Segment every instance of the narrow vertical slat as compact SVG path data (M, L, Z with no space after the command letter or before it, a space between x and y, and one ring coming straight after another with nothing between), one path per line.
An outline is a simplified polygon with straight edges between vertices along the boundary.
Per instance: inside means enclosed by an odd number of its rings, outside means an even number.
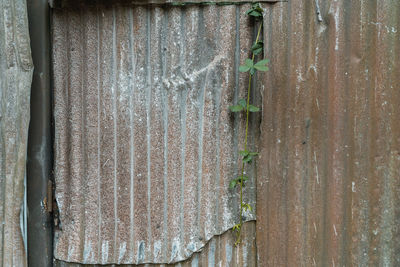
M141 7L134 10L133 14L134 40L134 49L138 56L136 57L135 64L136 75L134 80L135 88L135 94L133 100L134 118L134 147L136 152L134 163L135 174L134 178L135 188L134 194L135 202L139 204L135 206L135 220L137 227L135 229L135 249L138 253L134 256L139 264L144 260L149 245L146 241L148 237L148 216L147 189L147 176L148 172L147 157L148 150L147 143L147 132L146 127L147 123L146 102L146 91L148 87L146 76L147 67L146 66L146 48L147 40L146 35L147 15L146 8Z
M158 37L162 35L162 24L164 23L165 11L161 8L157 8L147 11L151 14L150 27L150 35L149 37L150 47L148 47L150 56L149 61L152 68L149 74L152 80L152 93L150 101L150 126L149 130L151 135L150 160L150 191L151 197L149 205L151 223L152 241L149 249L153 258L159 261L163 258L163 243L166 237L163 230L164 216L164 174L165 170L164 161L164 154L166 149L164 146L164 137L165 127L163 119L163 112L165 112L161 103L163 98L164 90L162 78L162 62L160 59L164 53L161 39Z
M115 225L119 223L115 221L114 190L115 169L114 134L114 123L117 119L116 114L114 112L113 102L117 88L114 79L115 76L113 68L114 64L113 59L113 53L116 48L113 43L114 29L114 10L112 8L99 10L99 15L100 19L99 23L100 33L99 31L100 71L100 92L102 96L100 100L101 105L100 114L100 161L101 175L100 179L101 185L101 190L100 194L101 202L101 232L99 237L101 258L99 259L101 263L106 263L110 260L114 260L115 242Z

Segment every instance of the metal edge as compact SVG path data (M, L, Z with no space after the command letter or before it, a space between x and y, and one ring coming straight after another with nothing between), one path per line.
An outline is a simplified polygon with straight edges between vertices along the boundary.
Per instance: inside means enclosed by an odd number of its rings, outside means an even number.
M32 54L34 69L31 92L31 119L29 127L27 161L27 194L28 216L28 266L35 266L47 267L52 266L52 256L53 252L52 245L53 241L52 228L52 217L50 212L46 207L52 200L48 198L48 186L51 174L52 164L52 139L51 116L50 63L50 25L49 6L47 0L27 0L29 26Z
M151 6L166 5L175 6L198 5L235 5L253 3L263 3L272 4L280 2L287 2L290 0L219 0L215 1L193 0L116 0L112 1L108 0L88 0L84 1L74 0L49 0L49 4L51 8L57 8L59 9L71 7L75 7L78 5L85 5L83 6L98 4L98 3L109 6L117 4L126 5L133 5L146 6L153 5Z

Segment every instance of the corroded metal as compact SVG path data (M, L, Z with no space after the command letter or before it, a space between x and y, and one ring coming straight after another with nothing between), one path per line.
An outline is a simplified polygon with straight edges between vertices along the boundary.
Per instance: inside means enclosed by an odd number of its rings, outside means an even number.
M254 0L213 0L209 1L205 0L87 0L83 1L79 0L49 0L49 3L52 8L68 8L75 7L80 5L84 5L84 6L101 4L111 6L117 4L128 6L136 5L147 6L158 6L162 5L164 6L168 5L171 6L200 5L230 5L234 4L257 3L268 3L270 4L278 2L286 2L289 0L262 0L258 1Z
M257 239L259 266L400 266L400 89L399 39L400 35L400 2L387 0L369 1L307 1L303 0L277 4L266 8L265 25L266 55L271 61L271 70L263 77L264 89L261 147L261 155L258 164L257 203Z
M0 124L0 266L26 266L26 213L24 199L24 183L29 117L30 86L32 77L33 68L29 43L28 21L25 1L19 0L0 0L0 7Z
M193 254L188 260L174 264L150 264L128 265L119 265L117 266L132 267L149 267L153 266L166 267L193 267L210 266L233 267L252 267L257 266L256 247L256 242L254 234L255 232L255 221L250 222L246 222L243 227L243 239L241 244L237 247L234 246L236 234L231 231L228 231L219 236L215 236L211 238L201 251ZM84 266L80 264L63 262L63 261L56 260L54 266L57 267L75 267ZM83 265L88 267L100 267L104 265ZM118 265L105 265L109 267Z
M52 223L50 209L52 203L50 182L52 165L52 128L50 74L50 27L49 8L47 0L28 0L27 2L29 21L29 28L31 39L32 56L34 67L31 92L31 119L29 127L27 171L27 191L28 215L28 260L29 266L34 266L47 267L52 265Z
M61 224L55 239L55 258L63 261L97 264L173 263L187 259L202 249L213 236L222 234L238 221L238 197L235 191L229 189L229 181L237 175L238 149L244 137L243 117L229 113L228 106L244 95L247 75L238 73L238 66L248 55L254 28L245 12L250 6L130 7L94 5L83 8L53 10L53 40L56 196L60 211ZM246 201L255 206L254 170L249 170L252 179L246 188ZM258 132L252 130L251 145L257 144ZM254 115L251 128L258 129L258 120ZM244 220L254 220L254 214L249 213Z

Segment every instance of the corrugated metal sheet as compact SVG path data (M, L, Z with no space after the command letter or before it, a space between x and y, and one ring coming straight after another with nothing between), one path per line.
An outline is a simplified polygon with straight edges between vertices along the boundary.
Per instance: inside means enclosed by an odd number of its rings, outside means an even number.
M112 5L117 2L124 5L140 5L144 6L155 5L193 5L191 4L200 5L207 5L211 4L222 5L238 4L243 3L258 3L262 2L269 3L282 2L286 2L289 0L263 0L259 1L251 0L218 0L214 1L194 0L112 0L114 1L106 0L86 0L85 3L88 4L99 3L107 5ZM81 0L49 0L49 3L52 8L64 8L73 7L81 4Z
M227 107L244 95L246 74L239 79L238 66L247 56L255 30L245 12L250 6L130 7L92 5L73 9L53 10L53 47L55 115L55 161L56 195L60 211L61 229L56 232L55 258L64 261L96 264L117 263L172 263L187 259L202 248L212 237L228 230L238 221L238 195L228 188L229 182L237 174L238 148L244 135L243 118L231 114ZM247 201L255 207L255 186L253 178L246 188ZM258 144L258 131L252 131L251 144ZM259 120L254 115L252 127L257 130ZM254 220L254 214L248 214L245 220Z
M0 0L0 7L1 12L0 17L0 266L26 266L26 219L24 205L24 184L28 126L29 121L30 85L32 77L32 63L30 49L26 5L25 1L15 0Z
M391 0L367 1L307 1L303 0L277 4L267 9L265 24L266 55L271 59L271 71L264 76L263 81L265 85L262 124L261 158L259 162L257 192L257 239L259 266L400 266L400 79L399 59L400 49L400 2Z
M146 267L155 266L164 267L168 266L181 267L190 267L213 266L233 267L237 266L244 267L250 267L257 266L256 259L256 242L254 233L256 228L254 220L251 222L246 222L243 227L243 239L241 244L237 247L234 246L235 240L235 233L229 231L219 236L215 236L208 241L208 242L200 252L195 253L186 261L174 264L151 264L129 265L122 265L126 267ZM74 267L85 266L90 267L113 266L118 266L116 265L85 265L74 263L68 263L56 260L54 267Z

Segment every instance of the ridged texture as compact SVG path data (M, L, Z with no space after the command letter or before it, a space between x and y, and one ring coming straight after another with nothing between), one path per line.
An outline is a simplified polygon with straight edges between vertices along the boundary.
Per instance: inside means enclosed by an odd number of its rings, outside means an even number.
M94 5L53 11L53 41L56 196L60 211L61 229L56 232L55 258L63 261L96 264L119 263L129 264L146 263L173 263L187 259L215 235L221 234L232 227L238 220L238 196L235 190L229 190L229 182L238 172L238 150L244 138L244 118L229 113L228 106L244 95L247 75L238 73L238 66L248 55L248 49L254 36L254 28L245 12L250 6L132 7ZM254 170L249 170L251 178L245 191L246 201L255 206ZM257 143L258 133L249 137L252 145ZM258 129L258 120L254 115L251 127ZM248 213L245 220L254 220L255 215Z
M25 1L19 0L0 0L0 128L0 266L26 266L26 219L24 205L24 184L28 130L29 122L30 87L33 69L29 43L29 38L26 5Z
M257 266L255 233L256 225L254 221L250 222L246 222L243 227L243 239L241 244L237 247L234 246L235 240L235 233L229 231L219 236L212 237L201 251L193 254L188 260L174 264L151 264L129 265L105 265L106 266L143 267L189 267L203 267L210 266L233 267L252 267ZM100 267L104 265L85 265L74 263L69 263L56 260L54 267L77 267L81 266L92 267Z
M153 5L190 5L194 4L199 5L210 4L214 4L223 5L235 3L235 4L246 3L265 2L269 3L280 2L286 2L289 0L263 0L259 1L253 0L218 0L214 1L192 0L116 0L112 1L108 0L87 0L86 3L94 2L101 3L107 5L111 5L116 2L128 5L140 5L144 6ZM53 8L64 8L73 7L80 4L81 0L49 0L49 5Z
M399 56L400 52L400 1L390 0L366 1L301 0L278 3L267 9L265 20L266 57L271 59L271 70L263 78L264 88L261 148L262 154L258 164L257 203L257 239L259 266L400 266L400 74Z

